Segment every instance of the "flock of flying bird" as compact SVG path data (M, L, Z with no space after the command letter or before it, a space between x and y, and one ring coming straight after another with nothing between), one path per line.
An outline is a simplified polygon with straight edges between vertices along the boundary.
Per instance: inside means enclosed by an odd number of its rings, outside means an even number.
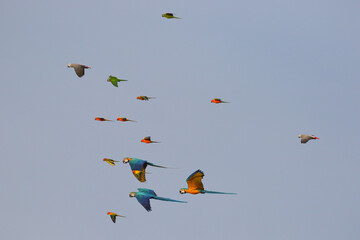
M178 191L182 194L188 193L193 194L203 193L224 194L237 194L235 193L228 193L205 190L202 181L204 174L199 168L189 176L186 180L188 188L182 188ZM183 203L188 203L185 201L176 200L157 196L154 190L143 188L138 188L138 192L131 192L128 197L135 197L137 200L148 212L151 211L150 199ZM142 159L125 157L122 162L125 164L129 163L132 172L136 179L141 182L146 182L145 171L146 167L149 166L161 168L168 168L163 166L157 165ZM80 64L68 64L68 67L74 68L75 72L79 78L85 75L85 69L91 69L88 66ZM297 137L301 139L300 143L304 144L313 139L320 139L312 135L300 134ZM118 87L118 82L127 81L129 80L120 79L110 75L106 81L112 83L113 86ZM141 139L141 142L149 144L150 143L160 143L156 141L152 141L150 135ZM113 222L116 223L116 217L126 217L112 212L107 212ZM107 158L102 160L115 167L115 163L120 161ZM180 19L179 17L175 17L172 13L166 13L161 16L170 19ZM219 98L215 98L210 101L215 104L224 103L230 103L226 101L223 101ZM143 101L148 101L156 97L138 96L137 99ZM123 117L118 117L116 121L128 122L126 121L136 122L136 121ZM95 120L100 121L114 121L100 117L96 117Z

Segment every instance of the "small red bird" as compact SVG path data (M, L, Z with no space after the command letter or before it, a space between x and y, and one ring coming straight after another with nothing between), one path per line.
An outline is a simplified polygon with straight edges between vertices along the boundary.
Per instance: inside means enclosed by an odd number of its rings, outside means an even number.
M144 138L140 141L148 144L151 143L160 143L156 141L152 141L150 136Z
M111 121L113 120L109 120L104 118L96 117L95 120L100 121Z
M137 99L140 100L145 101L143 100L148 101L150 100L148 99L154 99L155 97L142 96L138 96Z
M117 121L120 121L124 122L129 121L136 122L136 121L129 119L125 117L121 117L117 118Z
M230 102L223 101L219 98L215 98L211 100L211 102L216 104L223 103L228 103Z

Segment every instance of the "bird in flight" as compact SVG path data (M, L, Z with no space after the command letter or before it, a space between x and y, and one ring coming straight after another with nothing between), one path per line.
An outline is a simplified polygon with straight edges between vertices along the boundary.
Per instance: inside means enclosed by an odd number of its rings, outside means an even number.
M306 143L310 140L315 139L320 139L318 138L313 135L300 134L299 133L298 138L301 138L301 143L305 144Z
M90 67L80 64L69 64L67 65L69 69L70 67L74 68L75 72L76 73L78 77L82 77L85 73L85 69L90 69Z
M192 194L196 194L200 193L202 194L206 193L221 194L237 194L235 193L231 193L219 192L204 190L202 179L204 175L204 174L200 169L198 170L197 170L189 176L186 180L188 187L189 188L181 188L179 192L182 194L188 193Z
M140 100L145 101L149 101L149 99L154 99L155 97L142 96L138 96L137 99Z
M104 118L96 117L95 120L100 121L112 121L114 120L109 120Z
M162 168L167 168L167 167L156 165L152 163L145 160L140 159L136 158L127 158L127 157L123 159L123 162L124 164L129 163L131 169L133 174L140 182L144 182L146 181L145 174L146 173L145 170L148 165L150 166Z
M111 82L115 87L118 87L118 82L124 81L128 81L129 80L119 79L116 77L110 75L107 80L107 82Z
M107 215L110 215L111 220L115 223L116 223L116 217L124 217L126 216L122 216L112 212L108 212Z
M178 17L175 17L173 13L165 13L161 15L163 16L161 17L164 17L168 19L174 19L172 18L178 19L182 19Z
M153 190L144 188L138 188L138 192L131 192L129 195L129 197L135 197L137 200L148 212L152 210L150 204L150 199L153 199L165 201L170 201L175 202L186 203L185 201L181 201L168 198L158 197L156 193Z
M148 144L151 143L160 143L156 141L152 141L150 136L146 136L148 137L145 137L140 141Z
M115 166L115 162L119 162L119 161L107 158L104 158L103 161L104 161L111 165L111 166Z
M129 119L125 117L121 117L117 118L117 121L127 122L126 121L136 122L136 121Z
M216 104L223 103L228 103L230 102L223 101L219 98L215 98L211 100L211 102Z

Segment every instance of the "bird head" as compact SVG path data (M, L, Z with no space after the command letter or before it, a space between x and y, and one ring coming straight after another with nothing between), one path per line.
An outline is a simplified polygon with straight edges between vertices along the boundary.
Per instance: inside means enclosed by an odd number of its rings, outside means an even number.
M135 192L131 192L129 195L129 197L135 197L136 193Z
M72 64L68 64L67 66L68 68L72 67Z
M302 134L300 134L299 133L298 138L301 138L302 136Z
M111 215L113 213L111 212L107 212L107 215Z
M180 194L186 194L186 192L184 188L182 188L179 190Z
M131 159L132 158L123 158L123 162L124 164L129 162Z
M107 161L109 159L105 158L104 157L103 161Z

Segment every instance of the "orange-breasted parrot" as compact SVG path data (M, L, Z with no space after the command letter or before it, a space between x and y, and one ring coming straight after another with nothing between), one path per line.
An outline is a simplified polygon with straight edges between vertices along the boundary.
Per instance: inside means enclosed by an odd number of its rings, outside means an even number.
M111 165L111 166L115 166L115 162L119 162L119 161L107 158L104 158L103 161L104 161Z
M132 192L128 195L131 197L136 197L137 200L148 212L152 210L150 204L150 199L155 199L165 201L171 201L173 202L188 203L184 201L175 200L168 198L158 197L156 193L153 190L144 188L138 188L138 192Z
M152 141L150 136L146 136L148 137L145 137L140 141L148 144L151 143L160 143L156 141Z
M78 77L82 77L85 73L85 69L90 69L90 67L80 64L69 64L67 65L69 69L70 67L74 68L75 72L76 73Z
M216 104L223 103L228 103L230 102L223 101L219 98L215 98L211 100L211 102Z
M126 121L136 122L136 121L129 119L125 117L121 117L117 118L117 121L127 122Z
M146 181L145 174L146 173L145 170L148 165L150 166L162 168L167 168L167 167L156 165L152 163L145 160L140 159L136 158L127 158L127 157L123 159L123 162L124 164L129 163L131 169L133 174L140 182L144 182Z
M299 133L298 138L301 138L301 143L304 144L308 142L309 140L316 139L320 139L318 138L313 135L310 135L300 134Z
M128 81L129 80L119 79L116 77L110 75L107 80L107 82L111 82L115 87L118 87L118 82L124 81Z
M172 18L178 19L182 19L178 17L175 17L173 13L166 13L161 15L163 16L161 17L164 17L168 19L174 19Z
M104 118L96 117L95 120L100 121L112 121L114 120L109 120Z
M112 212L107 212L107 215L110 215L111 220L115 223L116 223L116 217L124 217L126 216L122 216Z
M145 101L149 101L149 99L154 99L155 97L142 96L138 96L137 99L140 100Z
M188 186L188 188L181 188L179 192L182 194L188 193L192 194L196 194L200 193L202 194L206 193L223 194L237 194L235 193L231 193L219 192L204 190L202 179L204 175L204 174L200 169L198 170L197 170L193 173L186 179Z

